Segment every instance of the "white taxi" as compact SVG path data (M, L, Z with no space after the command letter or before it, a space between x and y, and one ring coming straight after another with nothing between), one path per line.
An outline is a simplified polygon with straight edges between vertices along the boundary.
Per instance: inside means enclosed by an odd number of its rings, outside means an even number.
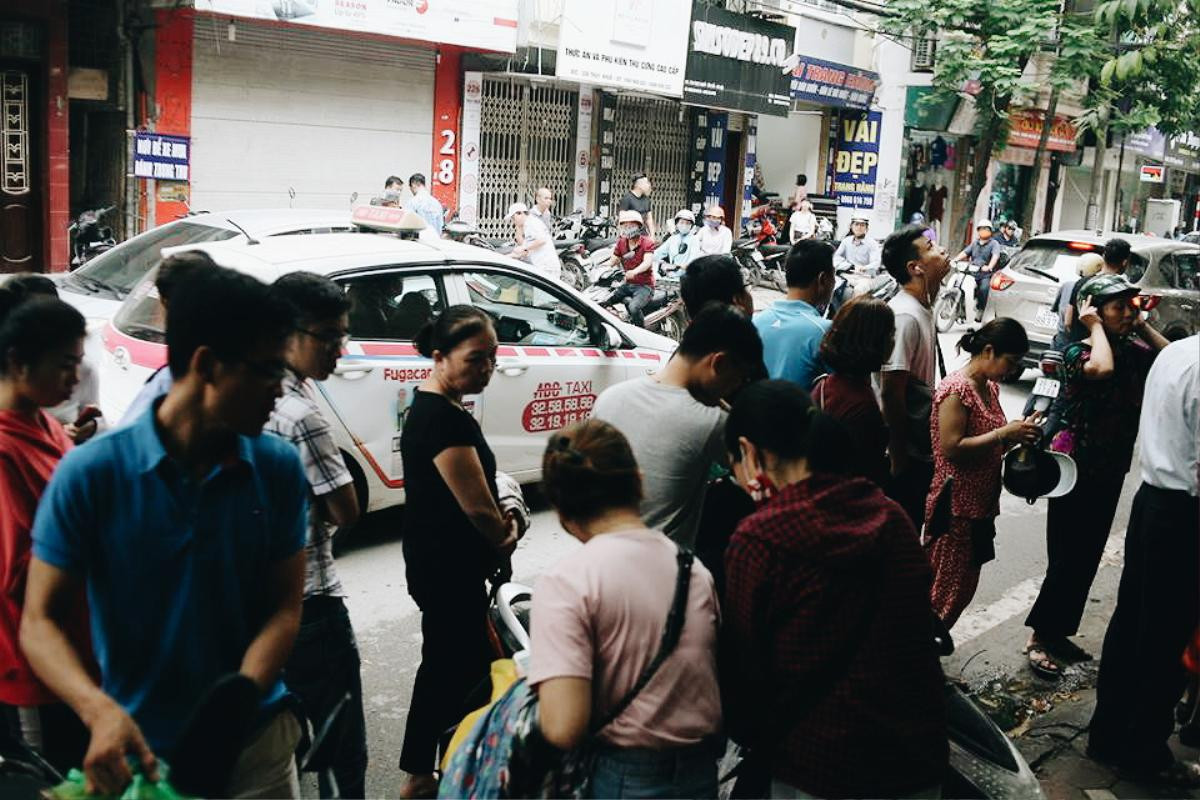
M674 341L619 321L575 290L545 278L522 263L490 251L445 240L417 241L387 234L373 235L329 233L276 237L251 244L241 241L206 243L172 250L202 250L222 265L270 282L285 273L304 270L327 276L342 285L351 301L350 339L334 374L318 386L322 407L355 477L365 509L373 511L403 502L404 481L400 455L401 430L416 387L430 374L431 362L418 354L411 340L423 323L452 304L472 304L483 309L493 318L500 343L495 376L483 394L466 399L496 455L499 468L523 483L538 480L546 434L588 416L598 394L612 384L659 369L677 345ZM101 403L109 419L118 419L146 380L167 361L162 316L151 272L137 285L102 332Z

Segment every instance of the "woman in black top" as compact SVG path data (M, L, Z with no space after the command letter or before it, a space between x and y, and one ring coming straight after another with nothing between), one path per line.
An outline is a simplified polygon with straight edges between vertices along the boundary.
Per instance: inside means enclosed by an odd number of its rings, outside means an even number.
M438 785L433 774L437 738L458 719L467 694L486 677L491 659L485 624L487 601L484 578L511 554L516 542L517 522L499 511L495 481L496 461L473 415L462 406L462 397L480 392L487 386L495 367L497 340L490 318L476 307L460 305L451 307L422 328L415 340L419 353L434 360L431 376L419 386L403 427L401 446L406 492L403 544L409 592L422 612L422 661L415 680L399 767L407 773L400 797L434 796Z

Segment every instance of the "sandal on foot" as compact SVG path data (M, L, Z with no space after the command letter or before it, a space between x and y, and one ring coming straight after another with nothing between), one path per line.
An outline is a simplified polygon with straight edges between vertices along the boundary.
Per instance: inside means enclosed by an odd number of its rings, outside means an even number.
M1062 669L1042 645L1038 644L1027 647L1026 652L1031 670L1040 677L1049 680L1058 681L1062 675Z
M1072 663L1085 662L1094 660L1094 656L1074 642L1064 636L1061 640L1056 640L1048 643L1044 642L1039 643L1045 650L1052 653L1061 660Z

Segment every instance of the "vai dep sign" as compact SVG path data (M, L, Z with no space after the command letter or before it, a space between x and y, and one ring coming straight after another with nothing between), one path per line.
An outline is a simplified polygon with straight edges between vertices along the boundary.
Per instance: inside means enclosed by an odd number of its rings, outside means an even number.
M882 113L873 111L843 111L838 118L837 146L835 158L833 191L840 206L862 209L874 209L874 204L879 156Z
M135 135L134 146L134 175L138 178L160 180L189 181L190 137L159 134L151 132L137 131Z

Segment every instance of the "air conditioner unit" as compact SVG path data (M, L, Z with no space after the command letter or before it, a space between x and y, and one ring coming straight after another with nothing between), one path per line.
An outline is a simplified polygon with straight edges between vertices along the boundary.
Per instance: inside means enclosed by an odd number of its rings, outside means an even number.
M927 32L914 35L912 51L911 70L915 72L930 72L934 70L936 49L936 37L933 33Z

